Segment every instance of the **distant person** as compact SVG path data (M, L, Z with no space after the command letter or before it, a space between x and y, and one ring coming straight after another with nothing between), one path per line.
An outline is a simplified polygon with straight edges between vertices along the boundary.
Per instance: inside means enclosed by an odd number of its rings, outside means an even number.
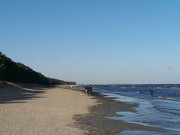
M88 92L88 87L86 85L85 90L87 94Z
M150 92L152 97L153 97L154 93L155 92L150 89L149 92Z
M88 86L89 92L90 93L92 93L92 86L90 85Z
M89 85L85 87L87 93L90 94L92 93L92 87L93 86Z

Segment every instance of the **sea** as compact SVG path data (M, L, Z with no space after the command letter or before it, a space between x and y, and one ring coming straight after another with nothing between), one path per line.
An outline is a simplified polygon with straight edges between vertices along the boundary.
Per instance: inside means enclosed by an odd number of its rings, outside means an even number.
M163 130L159 132L145 131L124 131L117 134L118 135L180 135L180 84L135 84L137 85L131 84L118 84L114 85L92 85L93 91L97 92L102 95L103 95L108 98L109 97L121 102L132 103L138 104L137 105L137 107L131 107L136 111L130 112L125 112L120 110L116 112L119 116L120 117L112 117L108 116L104 118L110 119L119 120L123 121L127 123L134 123L146 126L158 127L163 129ZM73 89L84 90L85 86L79 86L77 87L69 88ZM153 90L154 92L154 96L152 97L149 91L149 89Z

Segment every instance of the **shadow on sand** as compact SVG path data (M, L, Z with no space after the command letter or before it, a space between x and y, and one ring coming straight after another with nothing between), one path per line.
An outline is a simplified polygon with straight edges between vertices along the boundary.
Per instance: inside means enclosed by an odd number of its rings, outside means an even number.
M39 94L46 92L44 91L46 90L42 87L30 88L14 87L8 86L4 86L6 87L0 88L0 104L11 103L21 103L26 102L23 100L26 100L36 98L40 98Z

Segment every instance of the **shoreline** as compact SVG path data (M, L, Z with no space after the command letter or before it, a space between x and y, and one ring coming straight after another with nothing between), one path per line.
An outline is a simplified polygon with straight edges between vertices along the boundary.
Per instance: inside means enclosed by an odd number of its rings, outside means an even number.
M118 134L123 131L146 131L159 132L163 130L162 128L147 126L142 125L138 124L131 123L127 123L120 120L116 120L105 118L106 117L121 117L121 116L116 114L116 112L124 111L127 112L134 112L136 111L131 108L137 106L137 104L129 103L122 102L113 100L113 98L104 97L103 95L99 95L99 93L94 93L96 94L90 95L94 99L96 99L98 104L90 107L89 108L90 113L81 115L74 115L75 123L76 126L82 129L87 130L89 135L101 135L99 134L108 135L114 135Z
M42 134L49 135L47 134L59 135L60 132L65 135L74 134L82 135L86 134L91 135L114 135L119 133L122 131L140 130L155 131L161 131L161 128L142 126L142 125L127 123L119 120L115 120L104 118L107 117L121 117L115 113L121 111L134 111L131 107L137 106L136 104L132 104L116 101L112 98L108 98L101 95L95 92L90 95L81 90L70 89L60 88L59 87L51 88L38 87L34 88L10 87L0 88L0 123L1 121L0 130L0 134L24 134L28 135L35 134Z

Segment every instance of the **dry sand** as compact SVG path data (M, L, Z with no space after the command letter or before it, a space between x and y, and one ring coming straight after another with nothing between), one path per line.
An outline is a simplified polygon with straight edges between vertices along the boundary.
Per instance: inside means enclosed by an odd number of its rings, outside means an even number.
M90 96L83 92L79 91L60 88L51 88L45 89L40 87L31 89L16 87L11 85L11 87L7 86L3 88L0 88L0 135L82 135L86 134L91 135L114 135L122 131L131 130L139 130L158 131L162 130L158 128L127 123L117 120L111 120L104 117L118 116L116 114L117 111L134 111L130 108L137 105L133 104L129 104L116 101L109 98L106 98L95 93Z
M87 133L87 131L76 127L74 125L75 120L73 119L73 115L78 114L84 114L88 113L88 107L97 104L96 100L82 92L78 91L71 90L59 88L40 89L40 88L35 89L15 88L6 87L0 89L0 135L83 135Z

